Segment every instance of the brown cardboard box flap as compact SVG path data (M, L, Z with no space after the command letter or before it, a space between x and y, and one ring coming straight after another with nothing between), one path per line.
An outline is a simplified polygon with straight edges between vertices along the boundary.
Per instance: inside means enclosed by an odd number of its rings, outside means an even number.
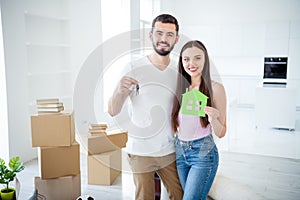
M106 135L88 136L88 154L91 155L98 154L115 150L120 149L126 146L127 138L128 140L127 133L128 132L124 132L120 131L118 132L113 132L115 133L110 132Z

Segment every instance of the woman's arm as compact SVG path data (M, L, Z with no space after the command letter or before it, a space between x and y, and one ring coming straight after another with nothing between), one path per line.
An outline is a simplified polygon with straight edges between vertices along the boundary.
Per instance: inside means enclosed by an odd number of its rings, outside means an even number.
M220 138L224 137L226 132L226 104L227 106L226 95L225 90L222 84L218 83L214 83L213 86L213 94L214 102L213 107L206 106L204 110L207 115L208 115L209 121L216 136Z

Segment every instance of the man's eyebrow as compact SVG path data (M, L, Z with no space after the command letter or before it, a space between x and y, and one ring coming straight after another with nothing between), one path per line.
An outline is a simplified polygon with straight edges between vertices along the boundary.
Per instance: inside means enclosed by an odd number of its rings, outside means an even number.
M200 54L196 54L198 55L194 55L193 57L202 57L202 55ZM191 56L185 55L181 56L184 58L189 58Z
M169 34L176 34L174 32L170 31L166 32Z

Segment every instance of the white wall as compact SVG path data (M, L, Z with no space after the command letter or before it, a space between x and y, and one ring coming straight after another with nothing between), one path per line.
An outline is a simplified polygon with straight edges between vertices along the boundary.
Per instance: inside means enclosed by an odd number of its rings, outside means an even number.
M174 1L163 1L162 6L162 10L174 14L178 19L181 26L180 33L188 36L192 39L198 39L203 41L206 45L213 61L218 71L221 75L223 82L228 92L230 101L236 100L240 104L253 105L255 102L255 88L262 82L263 70L263 60L264 56L288 56L288 87L295 87L300 84L300 56L299 58L300 50L300 13L298 8L300 7L300 1L296 0L278 0L274 1L270 0L255 0L250 2L245 0L229 0L225 1L219 0L210 1L198 0L194 0L184 1L176 0ZM297 106L300 106L300 89L298 89Z
M65 0L47 1L41 2L37 0L28 0L24 1L12 0L1 0L1 6L2 12L5 61L7 83L8 120L9 134L6 134L8 138L6 141L1 139L7 146L9 157L18 155L24 162L36 157L36 148L32 148L31 143L30 114L35 113L35 102L36 98L55 97L60 98L67 109L72 109L72 104L66 96L72 94L77 75L80 69L82 64L88 56L102 41L101 32L101 0L95 0L82 1L78 0L71 1ZM64 54L60 57L56 50ZM1 97L1 105L6 106L2 101ZM38 26L42 24L42 28ZM53 57L51 53L55 54Z
M69 2L70 10L70 25L71 63L74 70L73 91L73 108L75 115L76 139L81 144L81 148L85 153L86 144L78 133L82 133L82 130L88 131L88 124L91 122L94 115L93 104L93 98L89 98L94 95L93 87L89 87L92 83L91 78L87 75L82 82L82 74L85 74L86 68L83 67L88 60L90 55L93 54L94 50L102 43L102 31L101 1L97 0L90 0L86 1L78 0L73 0ZM99 68L103 67L99 62L92 62L92 67ZM101 58L100 54L97 58ZM100 105L103 102L99 102ZM101 110L97 112L103 111Z
M88 0L84 1L80 0L73 0L69 2L70 8L70 20L71 18L70 27L70 42L72 47L71 50L71 59L72 65L75 70L76 75L79 71L81 66L90 53L98 46L102 43L101 18L101 1L97 0Z
M171 12L176 15L182 25L215 24L222 23L220 24L241 23L252 23L268 21L277 21L294 20L299 19L299 8L300 2L297 0L255 0L250 2L247 0L228 0L224 1L220 0L207 1L203 0L189 0L185 1L177 0L169 0L163 1L162 8L161 6L162 11L167 11Z

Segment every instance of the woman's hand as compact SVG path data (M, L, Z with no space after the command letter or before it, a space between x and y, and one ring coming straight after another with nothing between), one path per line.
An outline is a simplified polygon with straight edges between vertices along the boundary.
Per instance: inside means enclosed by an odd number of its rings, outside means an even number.
M216 108L215 108L208 106L207 105L204 109L204 111L208 116L208 120L210 123L214 120L218 119L220 115L219 109L218 111Z

